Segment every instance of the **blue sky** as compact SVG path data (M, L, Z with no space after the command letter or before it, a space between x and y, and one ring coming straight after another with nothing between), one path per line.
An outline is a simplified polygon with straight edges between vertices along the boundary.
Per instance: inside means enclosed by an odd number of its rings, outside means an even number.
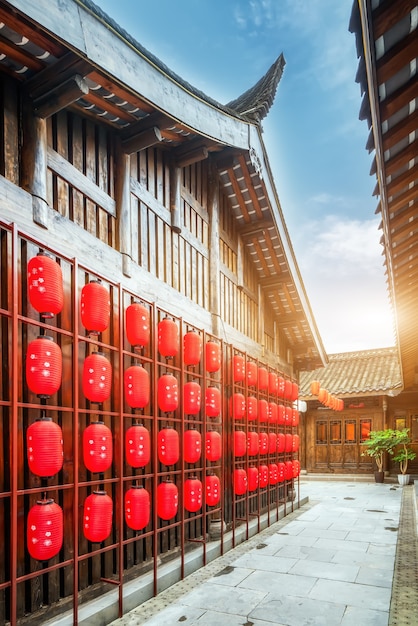
M209 96L224 104L238 96L256 83L283 51L286 65L273 106L263 124L265 141L276 186L296 257L322 340L328 353L383 347L395 344L393 325L385 279L379 225L380 217L375 215L377 200L372 194L376 181L369 174L372 158L365 149L368 132L367 122L358 120L361 98L359 86L355 81L357 62L354 36L348 32L352 0L178 0L141 0L96 0L96 4L140 43L180 76Z

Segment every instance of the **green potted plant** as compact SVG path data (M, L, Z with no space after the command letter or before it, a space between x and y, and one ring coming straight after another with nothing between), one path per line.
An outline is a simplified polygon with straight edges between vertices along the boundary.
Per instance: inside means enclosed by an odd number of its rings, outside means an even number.
M375 482L384 482L384 473L383 469L384 457L386 453L393 455L393 450L395 445L394 440L394 435L395 431L392 429L384 429L386 430L370 431L369 438L361 443L366 449L362 454L362 456L368 456L374 459L376 463L377 469L375 473Z
M411 443L411 439L409 435L409 428L394 431L394 438L396 442L396 448L393 460L399 463L400 474L398 474L398 482L403 486L409 483L410 476L407 474L408 462L416 457L415 452L410 449L409 444Z

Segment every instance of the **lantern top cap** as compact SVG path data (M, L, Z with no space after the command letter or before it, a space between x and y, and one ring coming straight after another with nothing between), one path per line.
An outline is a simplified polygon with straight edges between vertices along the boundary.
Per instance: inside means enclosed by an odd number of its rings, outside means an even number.
M37 500L36 504L42 506L54 503L54 499L52 498L45 498L41 500Z
M38 334L37 339L45 339L50 341L54 341L53 337L46 335L39 335Z
M93 493L95 495L107 495L107 492L104 490L94 490Z

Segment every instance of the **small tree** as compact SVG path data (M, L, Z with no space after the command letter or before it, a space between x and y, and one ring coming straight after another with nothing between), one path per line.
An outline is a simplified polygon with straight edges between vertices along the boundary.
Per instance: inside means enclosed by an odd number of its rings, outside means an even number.
M386 430L374 431L370 431L369 438L361 443L367 449L362 454L362 456L368 456L374 458L379 472L383 472L383 465L385 452L392 455L396 443L394 443L394 437L395 431L391 429L384 429Z
M396 441L395 446L400 446L397 450L395 455L393 456L393 460L399 463L400 472L403 474L406 474L408 466L408 462L416 457L416 454L409 447L410 442L411 444L411 439L409 435L409 428L394 431L394 440Z

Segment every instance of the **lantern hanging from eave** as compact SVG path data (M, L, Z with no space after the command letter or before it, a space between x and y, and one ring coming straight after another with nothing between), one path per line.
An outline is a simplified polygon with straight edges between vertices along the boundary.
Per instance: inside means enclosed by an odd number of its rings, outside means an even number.
M57 555L61 549L63 541L63 512L60 506L51 499L37 500L35 505L29 510L27 521L27 545L30 556L39 561L47 561Z
M234 491L235 495L242 495L246 493L248 486L248 480L246 471L242 468L234 469L233 476L233 483Z
M221 458L222 454L222 439L221 434L217 431L213 430L211 431L207 431L205 440L206 448L206 457L208 461L215 462Z
M278 465L278 482L282 482L285 480L286 466L284 462L280 462L276 465Z
M160 462L168 466L173 465L177 463L180 455L179 438L178 432L172 428L164 428L158 432L158 439L157 443L158 447L158 457Z
M293 478L293 461L286 461L285 464L285 480L292 480Z
M284 452L285 450L285 445L286 441L285 434L283 433L278 433L277 436L277 452L280 454Z
M269 469L267 465L263 464L259 466L259 486L260 488L264 488L268 485L269 475Z
M221 495L221 486L219 477L214 474L210 474L205 477L206 495L206 504L209 506L213 506L217 505L220 499Z
M269 420L268 418L269 423L275 424L278 420L278 407L277 403L273 402L269 402L268 405L268 412Z
M299 387L297 383L296 382L292 382L292 387L291 394L290 398L292 402L294 402L298 399L299 393Z
M125 312L125 320L127 340L134 348L142 348L148 345L150 337L150 316L149 309L144 305L138 302L134 302L128 306Z
M200 412L201 404L201 388L198 383L193 381L189 381L184 384L183 392L184 412L187 415L195 415Z
M142 365L132 365L124 371L124 384L125 398L128 405L132 408L144 408L149 404L150 398L150 377L148 372Z
M126 460L129 465L135 468L144 467L150 462L150 451L151 447L150 440L150 432L141 424L134 424L126 430L125 437L125 448Z
M83 513L83 530L85 538L89 541L95 543L100 543L106 540L110 535L112 526L113 506L113 502L110 496L104 491L95 491L87 497L84 502Z
M236 383L241 382L245 380L245 360L243 356L239 355L233 355L231 363L231 367L232 381Z
M285 424L290 425L292 424L293 412L293 411L292 407L288 406L286 406L285 409Z
M320 382L318 381L312 381L310 384L310 391L311 395L318 395L320 387Z
M267 391L268 389L268 370L264 366L260 366L259 368L258 366L258 387L259 391Z
M268 437L268 442L269 442L268 446L268 450L269 454L273 454L276 452L277 440L276 434L273 432L269 432Z
M29 343L26 356L26 381L28 386L31 391L41 398L47 398L55 394L60 387L62 378L62 355L61 348L53 341L52 337L42 335Z
M291 422L293 427L297 427L299 425L300 417L299 412L297 409L293 409L292 412L292 422Z
M61 470L63 463L63 436L61 427L49 417L42 417L31 424L28 428L26 434L28 466L31 472L42 477L51 477Z
M112 378L112 367L110 362L101 352L94 352L84 359L82 386L84 395L87 399L94 403L104 403L109 397L111 392Z
M259 442L258 433L255 431L249 431L247 435L247 447L248 455L251 456L255 456L258 454L259 450Z
M320 388L318 392L318 401L322 403L324 403L327 397L328 393L324 388Z
M218 417L221 411L221 392L219 388L212 386L206 387L205 398L205 404L206 416L210 418L214 418Z
M282 404L278 404L278 412L277 421L278 425L284 425L286 420L285 419L285 405Z
M103 473L112 465L113 449L112 433L109 427L100 421L90 424L83 432L83 458L84 464L89 471L93 473Z
M284 399L291 400L292 398L293 383L292 382L290 379L286 379L285 381L284 390Z
M235 430L234 433L233 449L235 457L240 457L245 455L247 450L247 437L245 432L241 430Z
M300 442L300 438L299 435L295 434L293 434L292 437L292 447L291 451L293 452L297 452L299 449Z
M126 491L124 501L125 520L128 527L136 531L144 529L148 525L150 518L150 496L148 491L140 485L132 485L131 488Z
M272 371L271 370L268 374L268 390L269 394L273 395L277 395L278 391L278 377L276 373Z
M299 476L300 472L300 461L296 459L292 461L292 466L293 472L292 476L293 478L297 478Z
M61 312L63 305L63 280L61 267L54 259L44 253L41 252L37 255L29 260L27 269L28 293L30 302L32 306L43 318L48 319Z
M248 491L253 492L251 491L255 491L258 487L259 481L259 471L257 467L252 466L248 468Z
M202 483L199 479L195 477L191 477L185 481L184 486L184 507L187 511L192 512L196 512L202 507L203 495L203 488Z
M257 420L258 414L258 401L256 397L254 396L248 396L246 400L247 415L248 421L253 421Z
M166 413L174 411L178 408L178 383L176 378L171 374L163 374L158 380L158 387L157 392L158 400L158 404L161 411Z
M202 450L202 439L201 434L198 430L194 429L189 429L184 432L184 452L183 454L185 462L193 464L195 463L200 459Z
M183 338L183 346L184 364L187 366L195 366L199 364L201 359L202 349L202 338L200 334L193 330L186 332Z
M159 484L157 488L157 516L166 521L173 518L177 514L178 508L178 488L172 481L168 480Z
M277 483L279 479L279 473L278 466L276 463L272 463L268 465L269 469L269 484L273 485L277 484Z
M258 418L259 422L268 422L269 416L269 412L267 399L261 398L258 402Z
M278 389L277 394L279 398L284 398L285 392L285 381L284 377L279 375L277 381L278 379Z
M258 370L256 362L252 361L247 361L246 366L246 378L247 386L249 387L253 387L257 385L258 379Z
M263 431L262 431L258 433L259 443L259 454L264 455L268 453L269 445L269 440L267 432Z
M179 348L179 333L178 326L172 318L167 317L158 322L158 349L161 355L167 358L173 358L178 354Z
M232 395L229 401L230 412L234 420L239 420L244 418L246 409L246 405L245 398L243 394L237 392Z
M98 334L106 330L109 324L110 316L110 299L108 289L98 280L93 280L82 287L80 303L81 319L82 324L87 331L92 334Z
M220 344L212 341L208 341L205 346L205 368L207 372L212 373L216 372L220 369L221 365L221 348Z
M285 452L290 452L292 451L293 439L293 435L290 433L286 433L285 436Z

